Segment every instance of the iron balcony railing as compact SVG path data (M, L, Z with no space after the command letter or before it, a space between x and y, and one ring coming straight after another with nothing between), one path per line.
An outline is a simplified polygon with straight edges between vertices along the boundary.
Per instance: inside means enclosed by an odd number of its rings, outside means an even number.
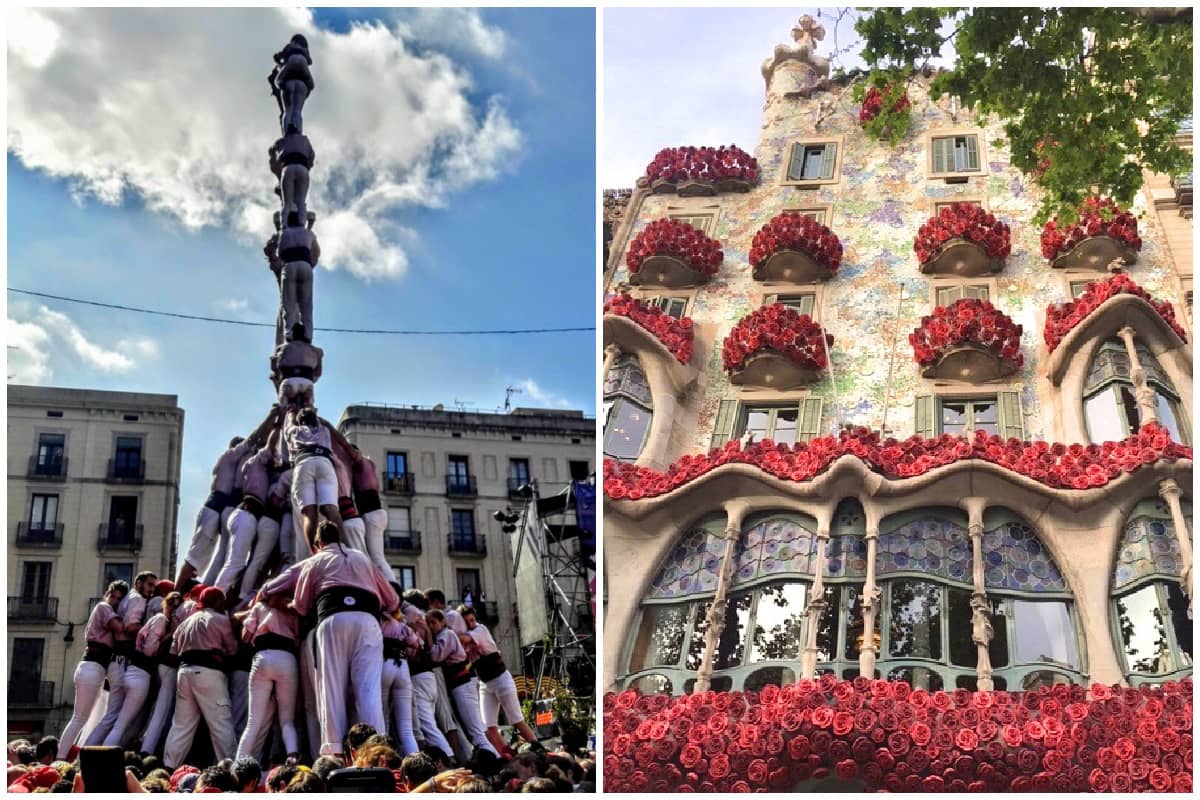
M456 497L473 497L477 495L476 477L473 475L446 475L446 492L447 496Z
M449 553L461 555L486 556L487 552L486 541L486 536L482 535L462 533L451 533L447 535Z
M49 523L29 521L18 522L16 538L16 546L21 547L31 547L51 549L61 548L63 541L64 523Z
M37 454L29 458L27 478L36 480L57 481L65 480L68 467L68 459L64 457L50 459L40 463Z
M408 553L420 553L422 549L421 536L420 531L411 530L407 531L386 531L386 549L394 551Z
M98 550L124 550L137 551L141 549L143 537L143 524L129 525L99 524Z
M144 482L146 462L143 458L136 461L126 460L109 459L106 477L108 481L127 482Z
M55 683L48 681L20 680L10 680L8 684L8 702L10 707L49 707L54 705L54 695Z
M10 622L40 622L57 618L58 597L28 598L17 596L8 596L8 618Z
M508 497L513 500L522 499L530 495L529 490L522 491L523 487L529 486L532 480L528 478L512 477L508 477L507 482Z
M382 485L383 492L401 495L412 495L415 491L415 484L413 472L384 472L384 479Z

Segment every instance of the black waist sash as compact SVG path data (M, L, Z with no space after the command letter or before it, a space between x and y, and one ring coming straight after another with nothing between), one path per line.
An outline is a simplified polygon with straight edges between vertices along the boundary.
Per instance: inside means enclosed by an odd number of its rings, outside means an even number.
M273 520L277 523L281 523L285 511L282 506L277 506L269 503L264 506L262 514L266 517Z
M392 660L398 664L405 659L404 644L403 640L386 636L383 640L383 651L385 660Z
M159 647L157 655L159 664L174 668L178 668L180 661L179 656L169 652L173 641L172 636L165 636Z
M353 492L354 501L359 514L362 515L381 509L382 507L378 491L373 489L369 489Z
M253 495L244 495L238 507L252 514L257 519L261 517L264 510L264 506L263 502Z
M311 381L316 379L314 377L315 371L313 367L299 365L295 366L280 366L277 370L282 378L304 378Z
M499 651L479 657L474 663L474 669L479 678L486 683L501 676L507 669Z
M298 645L296 641L283 635L274 633L265 633L256 637L253 642L253 648L255 653L271 650L280 650L288 652L295 656L298 655Z
M299 165L310 166L308 158L306 154L300 151L290 151L282 153L280 160L283 165Z
M318 623L335 614L343 612L362 612L378 617L381 609L379 598L374 592L351 586L337 586L321 592L318 596L316 603Z
M286 248L280 250L279 255L280 260L284 262L303 262L311 264L311 252L310 248L303 246L295 246Z
M332 450L319 445L307 445L298 449L293 460L293 464L297 465L304 460L314 457L323 457L332 460Z
M155 674L158 660L155 656L150 656L136 650L129 656L129 664L138 668L151 675Z
M434 666L429 651L424 649L420 649L415 654L408 658L410 675L416 675L433 671Z
M134 647L135 643L133 639L115 639L112 650L113 658L127 658L133 654L135 649Z
M184 652L180 656L180 662L182 666L203 667L219 670L223 670L223 655L215 650L189 650Z
M244 496L244 492L242 488L236 486L229 495L229 505L234 506L239 504L242 500Z
M469 682L474 675L469 661L462 661L460 662L444 662L439 666L441 667L448 691L452 690Z
M226 507L231 504L229 495L222 491L212 490L204 505L209 508L219 513Z
M109 646L100 642L90 641L86 641L83 660L99 664L106 669L113 657L113 649Z

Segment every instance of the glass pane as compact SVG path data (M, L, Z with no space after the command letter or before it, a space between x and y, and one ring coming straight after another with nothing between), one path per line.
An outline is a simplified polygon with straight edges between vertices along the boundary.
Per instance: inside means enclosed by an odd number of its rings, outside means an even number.
M1167 428L1173 441L1182 443L1184 442L1177 417L1175 403L1161 393L1156 393L1158 419L1160 424Z
M864 640L863 631L864 624L862 606L862 587L857 585L845 585L847 612L846 610L847 633L845 644L845 658L852 660L857 660ZM878 638L878 629L872 633Z
M936 660L941 660L941 586L917 581L891 581L890 585L891 599L890 640L889 652L893 656L928 658Z
M772 660L799 659L803 642L802 631L806 601L806 585L801 583L766 586L759 595L750 662Z
M710 685L710 689L715 692L729 692L732 688L732 677L724 675L715 675L711 677ZM695 677L685 681L683 694L692 694L696 681Z
M1098 393L1086 399L1084 403L1085 416L1091 442L1098 444L1108 441L1114 442L1124 440L1127 436L1117 404L1116 395L1111 387L1106 387Z
M1178 584L1174 582L1167 582L1165 586L1167 593L1168 608L1178 648L1178 667L1190 667L1192 663L1192 621L1188 614L1188 599Z
M1125 422L1128 431L1132 432L1137 430L1140 426L1140 412L1132 387L1125 384L1117 384L1120 399L1121 409L1121 414Z
M630 683L628 689L638 690L647 695L662 694L670 695L672 692L672 685L670 680L665 676L656 674L640 676Z
M666 298L664 301L664 311L669 315L677 319L683 318L686 309L687 301L685 298Z
M1058 685L1068 685L1074 682L1071 677L1061 673L1045 670L1039 670L1026 674L1021 680L1021 691L1035 691L1043 687L1049 688Z
M1073 299L1077 299L1084 294L1088 285L1089 281L1073 281L1070 285L1071 294Z
M604 453L618 459L634 460L641 451L652 416L650 412L624 400L619 400L614 405L605 434L604 443Z
M1079 665L1075 632L1068 606L1065 602L1045 602L1013 600L1013 609L1016 635L1015 644L1016 663L1053 663L1073 668Z
M972 403L975 424L977 429L982 424L991 423L993 424L997 422L997 403L990 401L976 401Z
M967 151L967 141L965 137L956 137L954 140L954 171L960 172L969 170L969 163Z
M943 401L941 405L942 413L942 433L953 434L958 434L965 430L967 422L967 404L962 402L951 402Z
M798 417L798 409L794 408L776 409L776 414L774 430L772 437L775 442L780 443L792 444L795 442Z
M630 659L629 672L636 672L653 666L675 666L679 663L691 605L673 605L669 606L647 606L643 608L642 620Z
M746 636L751 598L748 593L728 599L725 609L725 626L718 641L714 669L723 669L740 666L745 650ZM703 661L705 642L704 636L707 629L707 613L710 601L702 601L697 611L686 663L687 670L698 669Z
M748 432L752 433L756 442L766 438L769 428L770 409L756 409L752 408L747 410L747 416L745 428L743 433Z
M817 641L817 662L823 662L832 661L837 649L840 590L839 585L825 585L824 590L824 599L826 603L818 624Z
M761 668L750 675L746 680L743 689L757 691L768 685L782 686L796 682L796 674L791 668L774 666Z
M976 667L978 662L978 651L973 636L973 612L970 606L971 592L952 588L948 590L949 634L950 664L964 667ZM989 616L992 632L989 647L990 665L995 669L1008 666L1007 622L1004 613L1004 599L988 598Z
M943 690L944 684L942 677L938 672L922 667L900 667L889 671L887 680L898 681L906 681L914 688L920 688L929 691Z
M821 168L824 152L824 146L817 147L809 146L805 148L804 161L803 179L807 180L814 179L819 179L821 175Z

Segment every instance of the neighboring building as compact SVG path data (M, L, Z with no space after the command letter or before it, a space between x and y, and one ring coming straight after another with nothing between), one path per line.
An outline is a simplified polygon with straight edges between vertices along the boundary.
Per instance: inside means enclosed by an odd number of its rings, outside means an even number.
M596 422L579 411L516 408L508 414L379 405L353 405L346 409L337 425L347 438L373 459L380 472L381 499L390 516L384 545L391 565L405 588L441 588L452 605L462 600L467 588L477 608L482 610L507 663L518 672L522 663L511 543L494 515L510 507L518 512L526 501L518 490L534 480L543 498L563 491L571 480L585 480L594 470Z
M1192 349L1163 312L1134 294L1122 293L1099 303L1051 349L1042 336L1048 309L1080 295L1090 281L1109 280L1108 262L1054 267L1041 253L1037 186L1010 164L1000 124L979 122L949 98L929 100L927 76L912 80L913 126L896 148L866 138L845 78L829 78L827 61L807 47L780 45L762 68L768 88L756 158L761 174L745 192L702 180L638 184L613 239L606 269L606 296L629 293L691 323L695 352L685 359L626 313L604 315L606 454L621 463L605 470L605 688L660 693L751 689L832 671L839 677L873 674L927 688L1022 688L1061 682L1144 684L1191 674L1191 463L1165 442L1132 444L1123 463L1111 458L1086 472L1101 488L1056 488L1046 479L1048 465L1102 454L1155 415L1175 444L1192 445ZM986 299L1023 328L1016 371L964 361L960 372L922 370L908 338L928 314L961 298ZM1171 187L1171 209L1159 179L1133 205L1144 244L1127 274L1156 299L1173 304L1184 327L1190 323L1191 225L1172 209L1190 207L1190 176ZM769 355L726 369L722 349L735 326L757 308L776 302L790 305L833 335L828 368L797 370L788 357ZM925 221L953 201L981 205L1011 228L1011 254L999 264L957 262L920 270L913 242ZM756 233L784 210L800 211L832 229L845 249L834 274L805 277L803 259L793 259L794 273L755 276L749 256ZM681 280L666 268L632 276L625 262L631 243L655 219L682 218L719 242L725 256L715 276ZM916 455L903 439L983 432L1044 446L1042 454L1003 466L980 457ZM750 437L788 446L786 454L756 447L719 465L705 455ZM844 453L824 463L822 452L790 447L817 438ZM912 477L868 459L911 458ZM1048 446L1056 441L1075 448L1062 455ZM1154 214L1148 196L1164 201Z
M69 718L73 699L73 672L83 650L84 624L107 583L119 578L131 583L134 575L146 569L167 577L174 570L184 412L172 395L8 385L8 665L8 734L28 736L57 733Z

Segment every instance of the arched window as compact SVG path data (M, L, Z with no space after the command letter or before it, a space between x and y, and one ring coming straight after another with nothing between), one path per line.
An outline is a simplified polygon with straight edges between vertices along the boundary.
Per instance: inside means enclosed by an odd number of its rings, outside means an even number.
M913 686L931 690L976 687L977 648L972 638L973 557L966 516L959 510L946 508L909 512L887 519L881 529L878 547L877 575L882 593L881 647L879 667L888 679L909 681ZM985 514L983 544L986 589L993 635L988 649L996 689L1019 689L1046 684L1082 680L1083 667L1075 617L1066 582L1033 531L1020 518L999 508Z
M651 426L653 404L649 385L635 355L625 355L618 358L605 378L604 391L604 455L626 462L635 460L641 453Z
M1084 410L1089 438L1094 443L1123 440L1140 427L1141 416L1135 396L1129 356L1124 343L1120 340L1108 340L1100 347L1092 361L1084 389ZM1138 343L1136 350L1140 364L1146 372L1148 384L1156 393L1156 409L1159 422L1170 431L1173 440L1183 443L1189 441L1186 423L1182 416L1178 392L1155 358L1146 347Z
M1188 600L1180 585L1181 566L1179 547L1171 515L1162 500L1146 500L1137 505L1126 524L1118 550L1113 579L1112 627L1124 673L1131 684L1155 682L1192 673L1192 622L1187 613ZM1184 503L1184 514L1191 519L1190 505Z

